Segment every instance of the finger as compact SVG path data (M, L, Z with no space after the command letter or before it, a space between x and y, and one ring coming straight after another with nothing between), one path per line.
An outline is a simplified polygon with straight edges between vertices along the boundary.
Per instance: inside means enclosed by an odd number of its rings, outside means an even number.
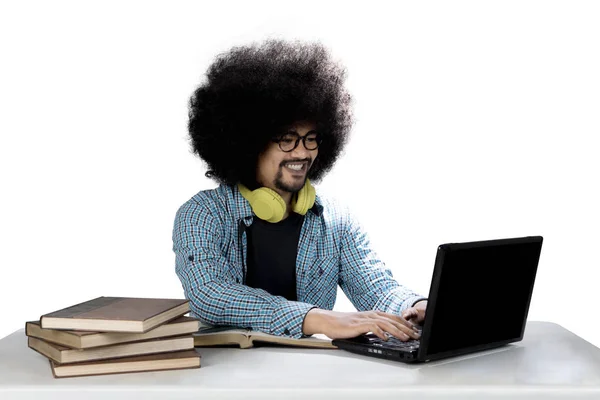
M425 311L423 310L421 311L417 310L416 319L415 317L416 322L420 324L421 323L424 321L425 317Z
M414 324L401 316L396 315L379 311L375 313L380 317L384 317L390 319L416 331L417 331L415 324ZM411 310L410 308L405 311Z
M394 320L383 317L380 318L383 318L390 323L393 324L396 328L409 336L413 339L419 339L420 335L418 331L414 328L410 328L404 325L399 323Z
M366 329L374 334L383 340L387 342L388 338L383 329L380 327L375 323L371 323Z
M413 324L413 329L418 330L417 326L424 320L424 315L417 311L413 311L406 319Z
M391 318L394 315L390 314L383 313L372 318L377 321L383 320L395 326L399 330L408 335L413 339L420 339L420 333L415 325L411 325L411 327L405 326L407 325L402 324L395 319Z
M384 320L380 320L377 324L382 329L398 339L402 341L407 341L411 339L411 338L408 334L401 330L393 323L388 320L388 321Z
M406 310L406 314L405 319L410 323L411 323L413 328L415 328L415 322L418 318L419 317L419 313L418 310L413 307Z
M378 311L376 315L381 316L391 319L400 323L412 329L414 325L402 316L394 314ZM414 311L412 307L404 311L412 313Z

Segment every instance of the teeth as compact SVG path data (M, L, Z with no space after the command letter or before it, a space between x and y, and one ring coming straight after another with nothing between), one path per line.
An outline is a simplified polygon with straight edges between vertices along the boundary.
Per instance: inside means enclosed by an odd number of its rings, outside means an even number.
M303 164L287 164L286 166L291 169L296 170L301 170L303 168Z

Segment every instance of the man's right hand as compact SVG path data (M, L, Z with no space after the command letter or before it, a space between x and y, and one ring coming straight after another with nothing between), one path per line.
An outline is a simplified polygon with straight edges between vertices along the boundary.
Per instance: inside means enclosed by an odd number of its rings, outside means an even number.
M303 332L305 335L320 334L324 334L332 339L336 339L356 337L361 334L371 332L382 339L387 340L386 332L402 341L406 341L412 339L419 339L420 336L413 324L400 316L379 311L353 312L340 312L313 308L306 314L303 325Z

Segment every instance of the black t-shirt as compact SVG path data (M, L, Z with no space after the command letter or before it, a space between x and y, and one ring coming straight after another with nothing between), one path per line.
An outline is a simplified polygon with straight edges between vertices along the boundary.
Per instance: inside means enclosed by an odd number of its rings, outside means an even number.
M297 301L296 286L296 259L300 233L304 217L305 216L291 212L287 218L277 223L266 222L255 217L251 226L247 228L248 250L247 261L248 259L246 282L247 286L263 289L273 295L282 296L291 301Z

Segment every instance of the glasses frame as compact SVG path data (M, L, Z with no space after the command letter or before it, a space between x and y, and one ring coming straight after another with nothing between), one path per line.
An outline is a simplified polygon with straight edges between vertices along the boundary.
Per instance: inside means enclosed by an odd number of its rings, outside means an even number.
M323 141L322 137L319 133L315 132L311 132L303 136L298 135L297 133L286 133L279 136L271 140L276 143L277 143L281 151L288 153L294 151L298 146L301 140L306 150L311 151L317 150ZM283 136L291 135L296 136L295 145L289 150L283 150L282 145ZM312 135L316 135L316 148L312 149L307 148L306 143L306 138Z

